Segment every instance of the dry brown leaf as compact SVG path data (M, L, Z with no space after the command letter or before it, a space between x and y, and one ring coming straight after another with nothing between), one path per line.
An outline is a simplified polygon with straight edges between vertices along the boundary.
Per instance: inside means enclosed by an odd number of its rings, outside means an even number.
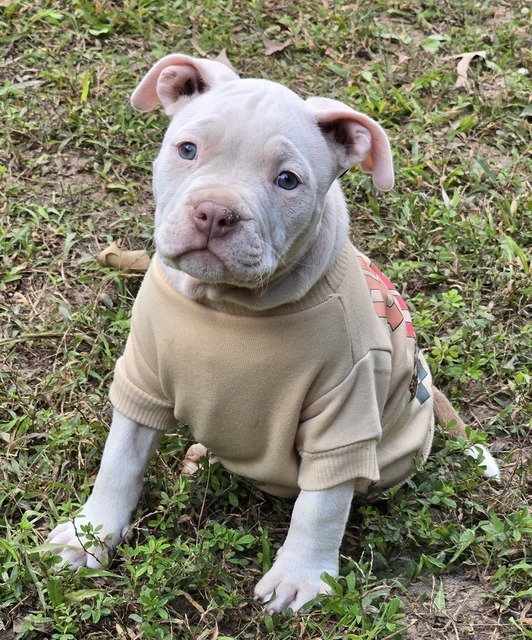
M145 250L123 250L115 243L113 243L105 249L96 257L99 264L122 270L130 270L143 272L148 269L150 262L150 258L148 254Z
M188 593L186 592L181 592L181 595L185 597L188 602L201 614L202 618L203 618L206 612L204 608Z
M265 55L269 56L275 53L283 50L288 47L292 45L292 39L290 38L283 43L277 43L269 39L265 35L261 38L265 48Z
M217 640L219 636L219 632L217 623L214 620L215 628L213 629L206 628L199 636L197 636L196 640Z
M223 64L229 68L230 69L236 72L236 71L228 58L226 51L224 47L220 52L214 59L214 60Z
M495 8L493 16L488 22L489 24L498 25L509 22L511 22L514 18L511 7L500 6Z
M475 52L460 54L453 57L460 58L456 69L457 73L457 80L455 84L455 88L469 88L469 82L467 76L468 69L471 62L473 58L477 56L486 59L486 51L477 51Z
M201 47L195 36L193 36L190 41L194 49L203 57L207 57L207 54Z
M303 28L303 32L305 39L305 40L310 51L314 50L314 42L308 31L304 26Z

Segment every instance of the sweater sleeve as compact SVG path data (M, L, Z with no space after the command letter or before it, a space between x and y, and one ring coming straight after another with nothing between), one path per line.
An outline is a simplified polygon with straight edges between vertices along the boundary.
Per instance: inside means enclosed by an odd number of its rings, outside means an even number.
M177 421L174 415L174 403L172 398L167 397L162 388L156 355L157 351L153 338L153 333L144 314L138 313L139 299L144 292L141 288L134 306L130 332L123 355L116 363L113 381L110 390L110 399L115 409L131 420L154 429L166 431L175 427Z
M110 400L115 409L131 420L156 430L166 431L175 427L177 421L174 415L174 405L162 396L160 392L146 391L146 378L138 385L132 380L131 369L127 369L126 354L117 361L115 368L114 377L110 390Z
M357 363L346 378L337 386L303 410L296 440L296 447L300 456L299 485L302 490L321 490L351 480L355 480L355 490L364 494L370 485L378 481L380 476L377 458L377 445L382 434L381 417L387 395L391 369L391 355L388 351L372 350Z

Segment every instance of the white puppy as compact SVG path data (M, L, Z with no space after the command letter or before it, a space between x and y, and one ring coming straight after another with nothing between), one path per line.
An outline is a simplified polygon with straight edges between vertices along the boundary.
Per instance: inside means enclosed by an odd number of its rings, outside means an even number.
M180 420L188 424L195 438L213 452L226 467L276 495L297 497L287 538L270 571L257 584L255 593L272 613L286 607L296 611L327 587L320 575L338 575L339 549L354 492L370 497L410 476L416 460L425 460L431 446L434 415L446 423L458 419L446 399L432 387L429 370L416 342L406 305L386 277L348 242L348 213L336 178L356 163L371 174L377 189L393 188L392 160L387 135L374 121L339 102L322 98L303 100L283 86L263 80L243 80L220 63L173 54L155 64L132 95L132 105L145 112L162 104L171 121L154 167L156 253L134 306L131 334L124 354L117 364L110 397L116 409L93 492L75 521L58 525L48 537L65 564L94 567L104 564L125 534L140 495L146 465L165 432ZM88 546L80 527L88 523L99 528L100 546ZM485 449L471 453L482 456L488 475L498 475L497 465ZM461 421L455 429L465 435Z

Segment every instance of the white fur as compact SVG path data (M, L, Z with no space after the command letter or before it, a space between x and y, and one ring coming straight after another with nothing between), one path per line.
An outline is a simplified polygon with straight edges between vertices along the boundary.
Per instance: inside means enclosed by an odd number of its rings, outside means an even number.
M296 612L319 593L329 593L331 588L319 577L324 573L334 577L338 576L339 549L343 537L353 495L354 482L350 481L323 491L301 491L294 505L290 527L285 541L272 567L259 582L255 589L255 596L265 602L267 611L272 613L288 607Z
M137 504L141 493L144 473L152 454L162 439L163 433L143 426L130 420L115 410L99 470L92 493L82 510L74 520L58 525L50 534L46 542L52 545L57 545L53 551L61 555L62 560L61 564L70 564L73 569L83 565L92 568L106 565L113 554L118 543L125 537L131 522L131 515ZM97 537L103 543L99 546L90 546L80 527L89 523L94 529L102 525Z
M500 472L498 464L489 451L484 445L476 444L470 447L466 450L466 454L479 461L479 466L484 469L484 475L489 478L499 481L500 479Z

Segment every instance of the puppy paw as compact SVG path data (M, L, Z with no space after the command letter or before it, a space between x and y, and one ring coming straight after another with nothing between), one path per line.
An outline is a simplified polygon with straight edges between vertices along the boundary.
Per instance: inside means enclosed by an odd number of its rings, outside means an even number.
M74 520L57 525L51 532L46 541L52 553L60 556L61 560L57 566L69 566L73 571L82 565L90 568L99 568L107 566L114 553L117 546L127 533L129 524L126 520L121 523L116 519L105 517L99 517L95 514L90 515L83 510Z
M334 577L338 575L338 560L304 560L294 553L284 550L282 554L279 554L273 566L256 585L255 592L255 598L265 603L266 611L271 614L286 609L290 609L294 612L299 611L306 604L320 594L331 594L331 588L320 577L324 572Z
M466 450L466 454L472 457L479 462L479 466L483 469L484 476L496 481L500 481L500 472L498 464L487 448L484 445L476 444L470 447Z
M206 447L199 443L196 443L190 447L185 454L185 456L181 465L180 472L183 475L191 477L196 473L199 467L200 459L207 456L210 464L216 462L217 458L211 454L210 454Z

